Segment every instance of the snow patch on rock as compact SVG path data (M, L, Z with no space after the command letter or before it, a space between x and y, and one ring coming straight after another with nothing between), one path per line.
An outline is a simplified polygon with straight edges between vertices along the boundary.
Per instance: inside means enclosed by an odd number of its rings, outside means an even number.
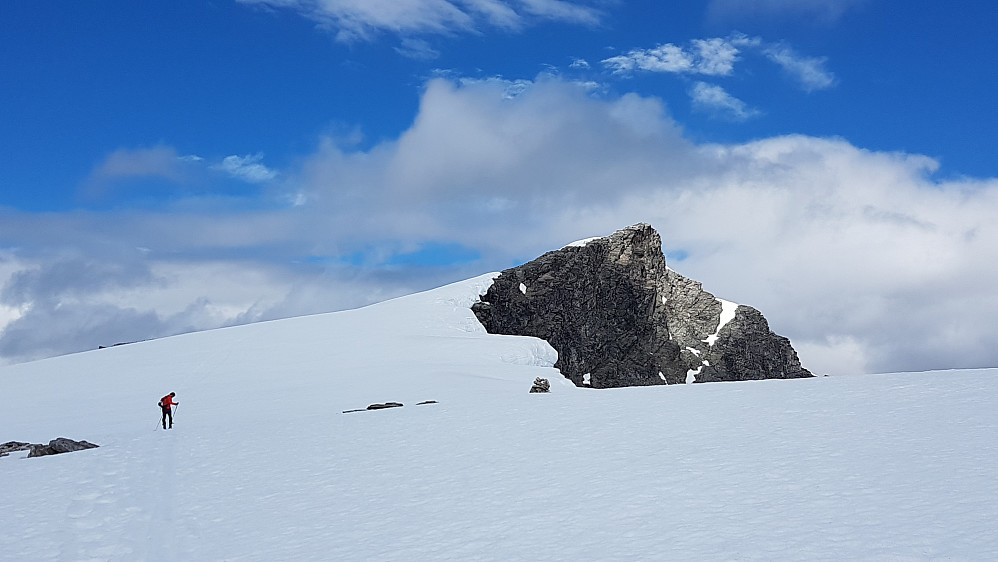
M593 241L601 239L601 237L592 237L573 242L564 247L584 247L589 243Z
M722 307L718 325L714 333L703 340L702 341L713 347L719 337L720 330L729 322L734 319L736 311L739 305L736 303L717 298L716 300L721 303Z

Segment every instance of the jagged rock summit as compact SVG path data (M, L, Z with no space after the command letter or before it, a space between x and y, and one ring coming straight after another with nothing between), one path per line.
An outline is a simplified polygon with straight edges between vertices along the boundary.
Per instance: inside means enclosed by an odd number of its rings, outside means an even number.
M718 299L702 289L702 285L667 268L659 235L650 225L641 223L621 230L610 236L580 242L546 254L526 264L503 271L472 309L489 333L540 337L550 343L560 356L555 366L576 385L597 388L680 383L811 377L811 373L803 368L788 339L771 332L763 315L754 308Z

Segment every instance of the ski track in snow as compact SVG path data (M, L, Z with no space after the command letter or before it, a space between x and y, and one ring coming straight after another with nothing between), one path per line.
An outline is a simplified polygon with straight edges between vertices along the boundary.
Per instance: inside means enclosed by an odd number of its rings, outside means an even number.
M552 352L542 341L470 331L468 306L483 283L481 279L359 310L194 334L0 369L0 439L41 442L61 435L97 442L101 448L50 457L0 459L0 560L608 560L995 559L998 555L998 472L994 467L998 430L998 370L880 375L599 390L575 388L549 366ZM156 430L158 398L174 389L181 404L173 431ZM406 402L404 408L344 414L342 410L390 400ZM527 393L536 375L551 379L551 394ZM439 404L413 405L431 398Z

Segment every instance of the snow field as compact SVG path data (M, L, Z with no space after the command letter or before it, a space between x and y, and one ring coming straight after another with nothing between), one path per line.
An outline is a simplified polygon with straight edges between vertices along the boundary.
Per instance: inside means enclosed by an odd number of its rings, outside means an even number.
M986 559L998 557L998 480L993 461L998 430L998 370L882 375L601 390L575 388L552 369L553 351L537 339L485 335L466 307L490 280L489 276L363 309L193 334L0 369L0 439L42 442L60 435L99 443L98 449L38 459L0 458L4 490L0 498L0 559L19 560L360 560L614 560ZM157 430L159 397L174 389L180 402L174 431ZM386 401L402 401L404 408L344 414L340 411ZM552 380L551 394L527 393L537 375Z

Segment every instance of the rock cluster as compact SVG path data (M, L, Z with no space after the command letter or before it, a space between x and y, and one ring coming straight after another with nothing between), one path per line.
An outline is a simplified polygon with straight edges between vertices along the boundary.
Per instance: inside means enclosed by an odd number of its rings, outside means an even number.
M6 456L13 452L20 451L29 450L28 458L35 457L52 455L94 448L99 446L85 441L76 441L66 438L61 437L50 441L47 445L11 441L0 445L0 456Z
M386 402L384 403L377 403L371 404L365 408L346 410L341 413L347 413L377 410L399 407L403 407L404 403L394 402ZM434 400L428 400L417 403L416 405L436 404L438 402Z
M555 366L576 385L596 388L774 378L797 378L814 376L803 368L788 339L771 332L765 318L754 308L723 301L703 290L702 285L667 268L658 233L648 224L637 224L607 236L553 251L523 265L503 271L472 310L489 333L540 337L550 343L560 356Z

